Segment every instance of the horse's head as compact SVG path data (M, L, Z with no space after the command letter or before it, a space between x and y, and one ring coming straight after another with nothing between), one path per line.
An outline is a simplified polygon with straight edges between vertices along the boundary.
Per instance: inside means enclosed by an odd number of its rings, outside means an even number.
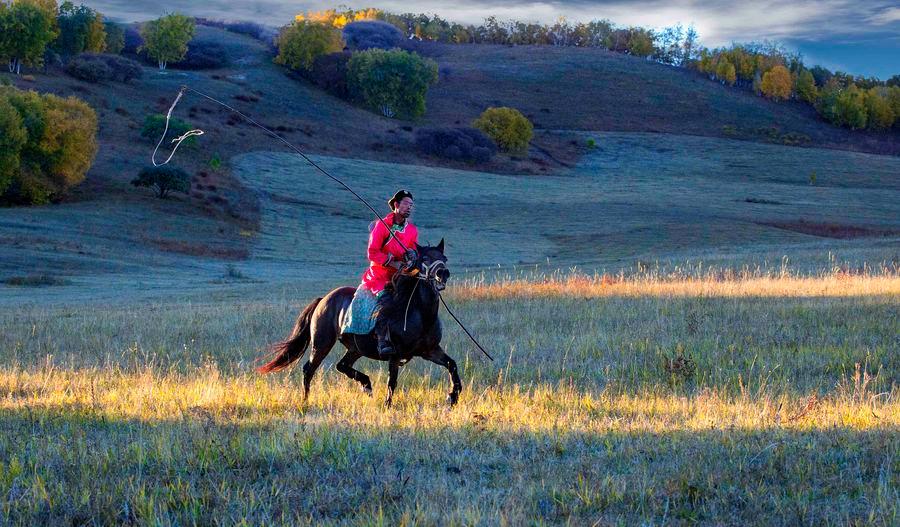
M442 238L438 245L434 246L421 246L416 244L418 255L418 259L415 264L415 268L418 272L419 277L431 283L437 291L443 290L446 286L449 280L450 272L446 265L447 259L444 253L444 241Z

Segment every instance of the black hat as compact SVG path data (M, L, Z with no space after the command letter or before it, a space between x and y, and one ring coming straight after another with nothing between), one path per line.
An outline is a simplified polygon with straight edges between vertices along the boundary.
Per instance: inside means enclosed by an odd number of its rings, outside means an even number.
M412 194L408 191L404 189L400 189L388 200L388 204L393 210L394 203L400 201L408 196L411 200L413 198Z

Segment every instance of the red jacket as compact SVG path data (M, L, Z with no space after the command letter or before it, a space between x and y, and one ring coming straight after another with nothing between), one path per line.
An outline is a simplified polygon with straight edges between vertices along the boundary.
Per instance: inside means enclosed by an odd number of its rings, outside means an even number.
M390 225L394 234L403 244L406 248L415 250L418 237L417 227L408 220L402 228L394 224L394 213L390 213L384 218L384 223L376 221L369 237L367 256L371 266L362 276L362 285L375 294L380 293L390 281L396 269L386 265L391 259L402 262L405 250L389 233L384 224Z

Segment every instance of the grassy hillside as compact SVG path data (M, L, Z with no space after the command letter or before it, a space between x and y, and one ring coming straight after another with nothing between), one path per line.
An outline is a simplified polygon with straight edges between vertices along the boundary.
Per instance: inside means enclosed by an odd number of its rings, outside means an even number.
M833 126L821 120L808 105L790 102L775 103L739 89L725 87L697 73L595 48L471 45L420 43L414 49L437 60L441 68L441 81L429 91L427 121L435 123L472 121L486 106L514 106L530 117L537 128L618 131L639 131L735 138L757 141L844 149L900 155L900 135L896 131L884 133L853 132Z

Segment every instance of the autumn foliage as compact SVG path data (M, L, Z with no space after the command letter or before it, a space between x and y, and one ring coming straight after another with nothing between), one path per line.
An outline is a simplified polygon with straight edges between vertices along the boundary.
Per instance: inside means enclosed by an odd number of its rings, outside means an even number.
M479 118L473 122L473 126L491 137L500 149L509 152L521 152L526 150L533 136L533 125L523 114L514 108L502 107L491 108L484 111Z
M82 182L97 152L96 136L98 123L96 113L84 102L74 97L62 98L54 95L18 90L12 87L2 87L0 91L0 148L4 152L0 156L0 199L8 203L42 204L60 196L68 189Z

